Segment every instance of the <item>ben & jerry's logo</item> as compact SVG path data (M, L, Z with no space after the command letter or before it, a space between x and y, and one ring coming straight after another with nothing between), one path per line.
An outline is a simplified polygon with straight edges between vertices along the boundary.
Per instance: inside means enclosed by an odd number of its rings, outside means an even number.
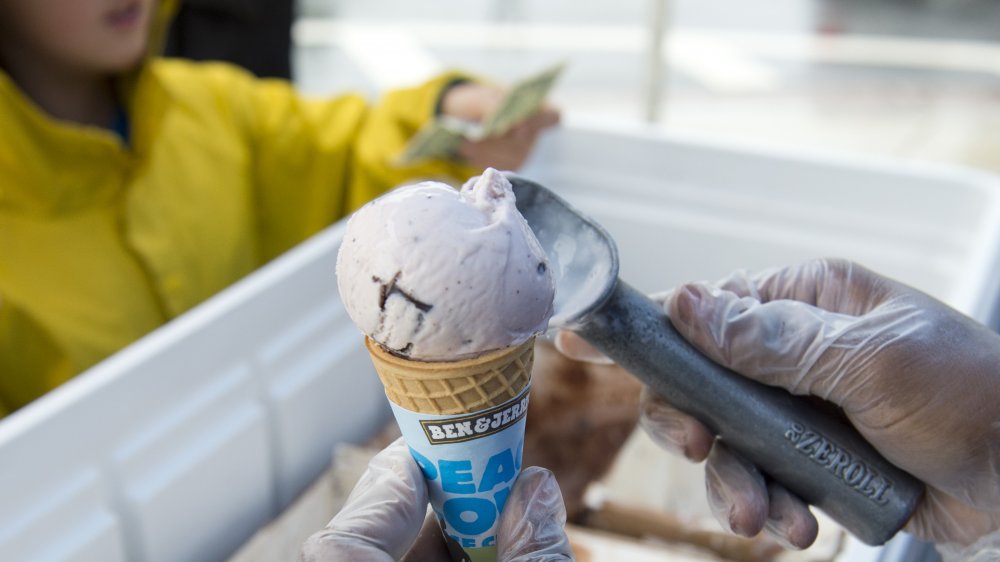
M443 420L419 420L429 442L433 445L462 442L480 438L497 433L512 425L525 416L528 407L529 395L525 391L521 396L488 410L461 417L451 418Z

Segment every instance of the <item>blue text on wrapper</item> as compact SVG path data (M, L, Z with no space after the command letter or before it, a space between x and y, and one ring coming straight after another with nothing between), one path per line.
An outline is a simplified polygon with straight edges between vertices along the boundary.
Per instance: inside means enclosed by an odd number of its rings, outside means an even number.
M523 445L523 439L515 448L502 450L490 457L480 475L473 473L471 459L439 459L437 464L411 448L411 453L429 482L439 480L443 490L456 496L444 501L440 511L435 510L438 517L444 520L449 527L462 535L473 536L481 535L492 528L504 506L510 490L521 468ZM491 535L477 539L452 535L450 536L464 548L490 547L496 545L496 535ZM477 498L470 494L481 494ZM492 497L482 497L485 493Z

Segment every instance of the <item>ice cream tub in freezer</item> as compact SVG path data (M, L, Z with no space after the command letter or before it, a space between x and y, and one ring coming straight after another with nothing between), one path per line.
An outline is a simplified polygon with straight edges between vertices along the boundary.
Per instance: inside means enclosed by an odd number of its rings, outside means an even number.
M190 312L0 423L0 559L24 561L221 561L282 510L325 469L335 443L365 441L392 416L384 392L357 331L338 300L334 277L335 259L344 227L340 222ZM658 291L688 280L717 279L737 268L757 269L823 256L848 257L930 293L975 318L995 326L1000 232L1000 183L995 176L963 169L732 145L708 139L675 136L643 127L589 122L568 117L561 129L546 137L521 174L549 187L605 227L619 244L622 277L642 291ZM648 450L642 462L631 462L627 448L606 485L616 494L640 496L653 503L678 504L681 490L702 490L695 471L667 475L668 455ZM904 536L879 549L850 543L838 559L853 562L901 562L910 543Z

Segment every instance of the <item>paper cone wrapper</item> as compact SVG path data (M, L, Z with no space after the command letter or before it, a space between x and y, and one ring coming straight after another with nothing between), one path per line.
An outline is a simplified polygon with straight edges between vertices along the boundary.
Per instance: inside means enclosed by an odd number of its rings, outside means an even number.
M426 362L402 358L387 351L366 337L366 345L385 389L401 432L426 479L431 502L448 542L454 560L468 560L472 562L496 562L496 534L500 514L521 467L534 345L534 337L520 345L487 353L472 359L452 362Z

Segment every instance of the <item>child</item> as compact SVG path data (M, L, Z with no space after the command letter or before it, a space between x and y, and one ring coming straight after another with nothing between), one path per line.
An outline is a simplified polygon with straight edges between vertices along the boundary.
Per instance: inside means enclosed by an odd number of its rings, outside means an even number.
M543 111L503 137L463 145L458 153L467 161L430 161L402 168L393 164L409 137L438 111L466 119L482 118L497 102L497 91L447 74L416 88L391 92L373 108L355 94L324 101L305 101L285 81L259 81L231 66L149 58L145 54L158 47L174 4L173 0L6 0L0 4L0 414L16 409L187 310L385 190L414 178L450 177L459 182L488 165L510 169L522 163L539 130L558 120L555 111Z

